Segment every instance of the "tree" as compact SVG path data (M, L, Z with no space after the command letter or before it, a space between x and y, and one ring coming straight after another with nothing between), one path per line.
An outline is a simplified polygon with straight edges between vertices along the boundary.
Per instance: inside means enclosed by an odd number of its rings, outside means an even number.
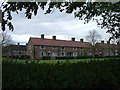
M11 34L10 36L7 32L3 32L1 33L2 37L2 45L5 46L6 46L13 43L11 36Z
M118 54L120 57L120 39L117 43L118 47Z
M100 40L101 36L96 30L90 30L87 36L86 35L86 40L90 42L88 43L91 43L92 44L93 56L95 56L96 48L95 49L95 44Z
M115 38L111 38L113 39L109 39L109 43L111 40L111 49L112 53L111 53L114 57L118 51L118 48L117 47Z
M116 52L119 56L120 54L120 45L119 41L120 43L120 38L116 40L115 38L111 37L109 39L109 43L110 41L112 46L111 49L111 50L114 56L116 55Z
M45 10L46 12L45 14L51 13L54 9L54 8L58 8L60 11L61 12L65 11L64 12L69 14L74 12L75 17L78 17L81 21L82 19L86 22L84 23L88 23L91 20L93 20L97 22L98 26L102 28L106 28L107 29L107 33L110 33L113 37L118 38L120 38L120 20L120 1L118 2L86 2L86 0L82 0L85 2L74 2L74 0L70 2L64 2L64 0L61 0L61 2L52 2L52 0L46 0L46 2L8 2L2 5L2 30L4 31L6 26L8 26L10 30L14 30L14 28L11 22L12 18L11 12L16 12L17 14L24 9L25 11L25 16L29 19L31 19L32 15L37 15L37 12L39 8L43 9L43 11L48 4L48 8ZM100 18L95 18L99 16ZM60 1L58 0L57 0L55 1Z

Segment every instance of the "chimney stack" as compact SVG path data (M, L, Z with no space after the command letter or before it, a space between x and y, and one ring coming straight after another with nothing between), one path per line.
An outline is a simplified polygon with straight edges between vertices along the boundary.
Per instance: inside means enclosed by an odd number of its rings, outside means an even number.
M41 38L44 39L44 34L43 35L42 33Z
M103 40L100 42L104 44L104 40Z
M52 40L56 40L56 36L51 37L54 39Z
M119 40L117 43L118 44L120 44Z
M17 42L18 46L20 45L19 41L18 44Z
M75 41L75 38L71 38L72 41Z
M107 44L110 44L110 41L107 41Z
M81 37L80 42L83 42L83 39Z

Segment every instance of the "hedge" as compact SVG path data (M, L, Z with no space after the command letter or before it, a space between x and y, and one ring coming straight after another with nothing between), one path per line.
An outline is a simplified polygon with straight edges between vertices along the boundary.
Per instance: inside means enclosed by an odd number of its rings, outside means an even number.
M19 63L13 63L6 60L7 61L3 61L2 68L2 84L3 89L6 88L104 88L108 89L120 90L120 60L113 60L93 61L93 60L87 63L86 62L72 63L67 63L59 64L61 63L53 64L47 64L45 63L41 64L33 63L33 62L25 64Z

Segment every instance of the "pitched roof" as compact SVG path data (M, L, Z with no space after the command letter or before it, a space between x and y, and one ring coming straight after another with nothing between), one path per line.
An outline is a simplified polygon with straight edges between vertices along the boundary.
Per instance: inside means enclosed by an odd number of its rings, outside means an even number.
M41 45L54 46L60 46L73 47L92 47L90 46L92 45L87 42L74 41L64 40L56 40L50 39L44 38L46 39L38 38L31 37L30 40L32 41L33 45Z
M26 48L27 50L26 45L11 45L9 46L13 49L11 50L26 50Z
M26 48L27 50L26 45L10 45L2 48L11 48L13 50L26 50Z
M117 44L113 44L101 43L97 43L96 45L97 47L108 48L118 48L118 45Z

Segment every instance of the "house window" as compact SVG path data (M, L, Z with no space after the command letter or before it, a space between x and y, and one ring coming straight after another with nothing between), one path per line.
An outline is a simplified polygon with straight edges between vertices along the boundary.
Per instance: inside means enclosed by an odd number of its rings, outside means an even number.
M39 55L41 56L45 56L45 52L40 52Z
M115 55L117 56L118 54L116 51Z
M65 47L61 47L61 50L65 50Z
M45 46L40 46L40 49L45 49Z
M118 52L117 48L115 51L116 52Z
M37 46L34 47L37 48Z
M114 53L112 52L109 53L111 54L109 55L114 56Z
M54 52L53 51L52 56L57 56L57 54L58 53Z
M56 49L55 45L54 47L53 45L52 49Z
M73 47L73 50L77 50L77 47Z
M51 56L51 52L49 50L48 52L48 56Z
M29 46L29 49L31 49L31 46Z
M60 56L63 56L61 57L65 56L65 52L61 52Z
M73 53L73 56L77 56L77 53Z
M84 53L80 53L81 56L84 56Z
M82 48L81 46L80 50L84 50L83 46Z
M12 51L15 52L16 52L16 50Z
M98 50L98 48L95 49Z
M67 56L73 56L73 52L67 52Z
M109 54L110 53L106 52L105 56L108 56Z
M89 48L90 51L93 49Z
M91 56L92 54L93 53L88 53L88 56Z

